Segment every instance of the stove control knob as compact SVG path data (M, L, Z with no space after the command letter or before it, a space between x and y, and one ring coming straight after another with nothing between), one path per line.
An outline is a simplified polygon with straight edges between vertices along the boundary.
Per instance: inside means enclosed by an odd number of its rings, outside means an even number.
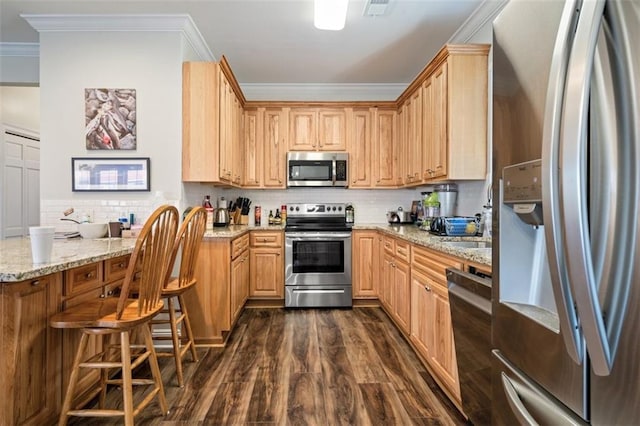
M294 210L294 207L292 206L290 206L289 210L292 211Z
M342 208L340 205L338 208L339 213L341 210L342 212Z
M296 206L295 210L298 212L300 210L298 206Z

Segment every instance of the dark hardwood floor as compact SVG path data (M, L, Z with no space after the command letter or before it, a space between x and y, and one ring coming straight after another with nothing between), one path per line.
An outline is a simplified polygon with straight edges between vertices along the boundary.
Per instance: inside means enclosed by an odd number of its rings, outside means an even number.
M177 387L173 359L167 358L159 359L171 413L162 417L155 401L136 417L136 424L167 425L397 425L438 425L465 424L465 420L436 385L399 332L380 308L286 310L253 308L244 310L225 348L199 349L200 361L195 363L185 360L185 388ZM72 418L71 424L118 424L116 420L105 421L92 419ZM109 404L119 406L120 391L115 387L109 391Z

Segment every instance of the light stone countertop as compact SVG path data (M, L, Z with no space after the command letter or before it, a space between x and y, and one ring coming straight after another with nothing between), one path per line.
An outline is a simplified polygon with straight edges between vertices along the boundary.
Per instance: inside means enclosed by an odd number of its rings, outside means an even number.
M41 264L32 264L30 238L17 238L15 239L0 240L0 283L22 281L119 256L130 254L135 246L136 238L106 238L87 240L80 238L54 241L51 263ZM398 238L466 260L491 267L491 249L482 249L454 247L443 243L447 241L490 241L481 237L445 237L435 236L412 225L355 224L353 230L376 230ZM254 230L279 231L284 230L284 225L268 225L262 226L232 225L227 227L209 229L205 233L205 239L215 239L219 238L232 239Z
M492 252L490 248L468 248L456 247L446 244L446 242L457 241L479 241L490 242L490 239L482 237L454 237L433 235L426 231L420 230L416 225L390 225L386 224L355 224L353 230L374 230L381 231L391 236L403 239L415 244L419 245L470 261L483 265L491 266L492 262Z
M69 239L54 239L51 262L43 264L33 264L32 259L30 238L14 238L12 239L0 240L0 282L14 282L31 279L91 263L132 253L136 240L135 238L112 238L90 239L77 238Z

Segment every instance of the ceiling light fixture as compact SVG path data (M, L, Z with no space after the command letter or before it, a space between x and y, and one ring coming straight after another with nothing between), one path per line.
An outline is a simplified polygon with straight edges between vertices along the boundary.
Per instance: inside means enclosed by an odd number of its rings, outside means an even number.
M342 30L345 26L348 3L349 0L314 0L314 24L316 28L324 30Z

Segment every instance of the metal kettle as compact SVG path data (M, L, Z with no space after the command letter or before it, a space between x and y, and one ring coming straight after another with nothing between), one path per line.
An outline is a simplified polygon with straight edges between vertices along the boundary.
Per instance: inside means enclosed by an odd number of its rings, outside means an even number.
M227 209L223 207L220 207L214 210L213 219L213 227L224 227L229 225L230 221L230 217L229 213Z

